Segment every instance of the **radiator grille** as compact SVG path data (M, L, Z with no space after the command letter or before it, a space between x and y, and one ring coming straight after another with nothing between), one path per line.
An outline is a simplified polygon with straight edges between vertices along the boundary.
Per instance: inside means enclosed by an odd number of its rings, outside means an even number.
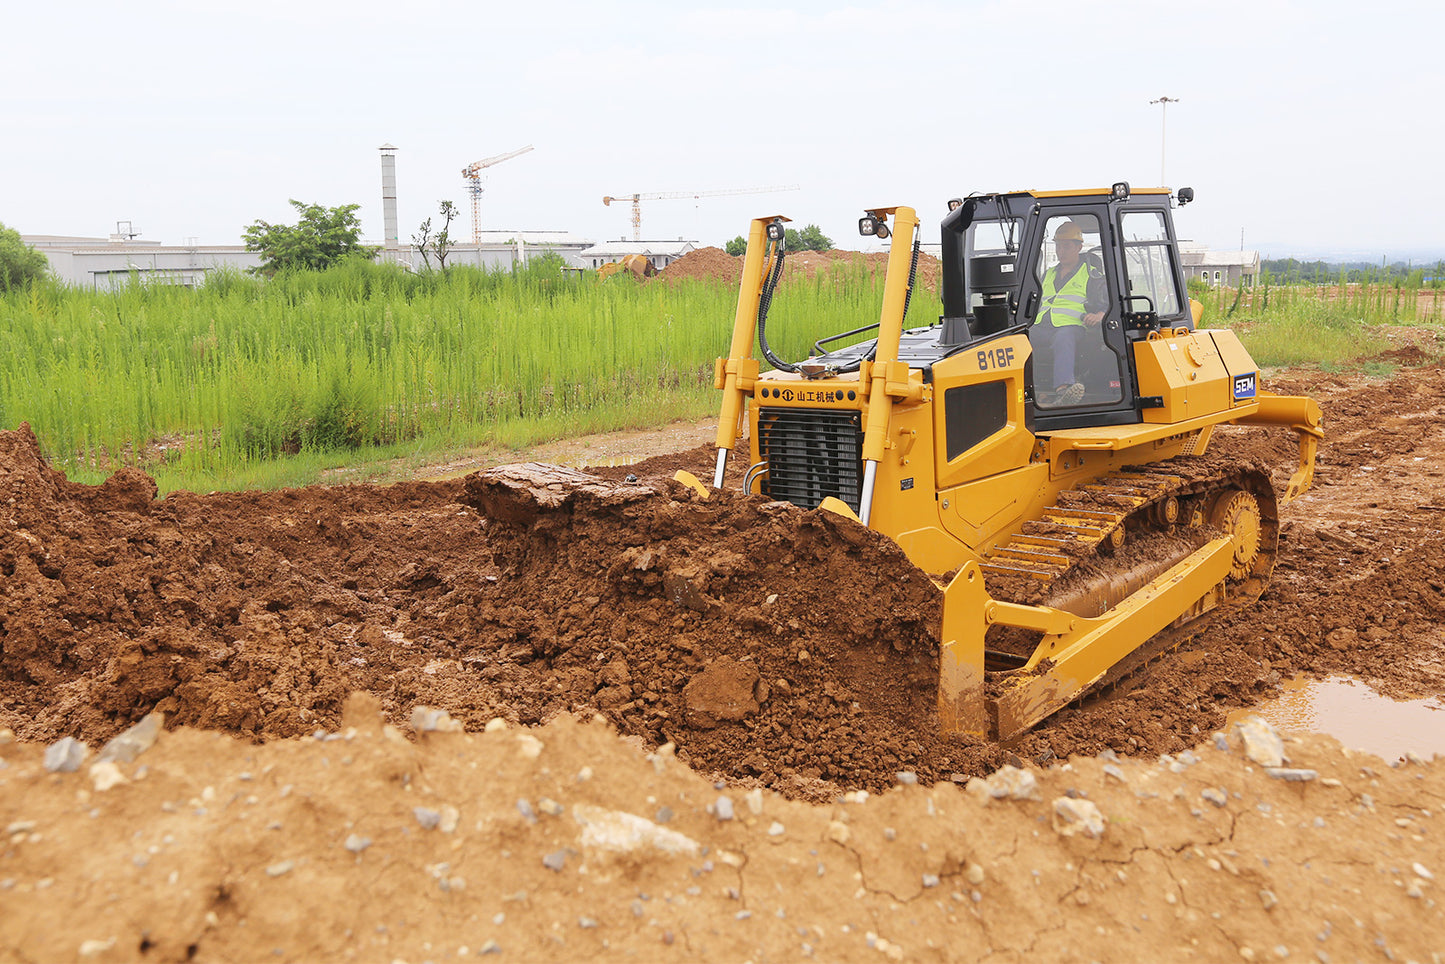
M845 411L763 407L759 413L759 442L761 454L769 469L763 481L763 490L774 498L807 508L815 508L827 496L837 497L856 512L860 507L862 475L861 453L862 439L860 412Z

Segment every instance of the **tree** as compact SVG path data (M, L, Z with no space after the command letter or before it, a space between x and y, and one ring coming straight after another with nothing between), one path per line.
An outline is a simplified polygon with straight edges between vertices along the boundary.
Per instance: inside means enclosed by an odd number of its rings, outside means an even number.
M785 244L787 249L797 251L807 250L818 251L825 251L833 249L833 243L831 239L824 235L816 224L810 224L799 230L789 228L785 230Z
M43 277L48 269L48 260L44 254L24 244L18 231L0 224L0 291L23 287Z
M243 236L247 250L261 252L263 259L259 272L271 275L283 270L321 270L351 256L373 257L377 249L360 244L360 225L355 213L361 205L352 204L329 208L316 204L307 204L293 199L288 202L300 213L297 225L273 225L259 219L244 229Z
M429 251L432 237L431 232L432 222L430 216L420 224L418 233L412 236L412 242L422 257L426 268L430 269Z
M450 253L453 245L453 241L449 233L450 223L459 215L455 206L450 200L440 200L439 205L439 212L445 220L441 230L432 240L432 250L435 255L442 270L446 269L446 258Z
M728 255L735 256L743 256L746 252L746 240L740 235L725 243L725 250Z

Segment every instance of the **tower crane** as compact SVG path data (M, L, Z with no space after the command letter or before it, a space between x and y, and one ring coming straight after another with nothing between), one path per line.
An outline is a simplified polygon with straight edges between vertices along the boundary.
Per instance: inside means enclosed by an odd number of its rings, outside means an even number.
M609 206L614 202L630 201L632 206L631 216L634 241L641 241L641 218L640 201L647 200L697 198L730 195L738 195L798 190L798 185L777 186L684 192L635 193L618 197L604 195L603 202L605 206Z
M466 180L472 202L473 243L481 243L480 201L484 189L481 180L481 170L533 150L532 144L517 150L483 159L468 165L461 171Z

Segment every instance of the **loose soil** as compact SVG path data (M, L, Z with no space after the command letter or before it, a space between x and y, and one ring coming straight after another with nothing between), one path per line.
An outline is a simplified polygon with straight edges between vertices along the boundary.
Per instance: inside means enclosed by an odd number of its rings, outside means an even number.
M595 472L617 484L567 489L552 505L517 496L503 472L401 484L155 498L155 483L131 469L94 488L71 483L44 463L28 427L0 434L0 728L0 960L444 960L496 952L501 960L1256 959L1436 959L1445 937L1437 880L1445 869L1437 824L1445 771L1439 762L1391 765L1316 736L1290 738L1289 766L1315 775L1265 770L1224 720L1300 674L1353 676L1396 698L1445 695L1445 536L1444 371L1420 366L1385 381L1310 373L1277 373L1268 387L1320 398L1328 432L1313 491L1283 510L1276 578L1259 603L1218 623L1124 688L1065 711L1008 747L938 738L934 708L939 593L887 540L834 516L731 493L702 500L669 476L680 467L708 479L716 454L706 443ZM50 773L67 736L96 748L158 710L166 728L140 756ZM1283 435L1231 428L1211 451L1267 462L1279 484L1293 467L1294 447Z
M816 278L820 272L842 278L861 270L881 280L885 276L889 256L887 252L862 252L834 249L822 252L810 251L786 252L784 259L784 272L779 284ZM670 284L682 281L702 280L736 286L741 280L743 257L730 255L720 248L707 247L693 250L670 264L655 277L657 282ZM936 293L938 289L941 261L931 255L919 253L916 283Z

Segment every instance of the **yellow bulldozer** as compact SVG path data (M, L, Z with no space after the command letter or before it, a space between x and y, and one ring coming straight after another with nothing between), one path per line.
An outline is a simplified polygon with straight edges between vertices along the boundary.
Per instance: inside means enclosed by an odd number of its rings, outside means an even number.
M1256 600L1269 580L1277 548L1278 508L1309 488L1323 418L1315 400L1265 391L1257 366L1231 330L1197 328L1203 308L1189 299L1173 224L1173 208L1193 200L1193 190L1137 189L1121 181L1107 189L983 194L952 201L941 225L941 319L924 327L904 327L918 263L918 215L909 207L872 208L858 221L861 235L892 240L879 320L814 343L811 357L793 363L777 357L767 343L767 319L784 261L784 217L757 218L751 224L729 356L716 362L715 381L722 394L714 486L721 489L730 452L747 443L746 489L805 507L832 509L888 536L944 587L938 708L944 730L1005 741L1186 638L1215 613ZM1277 499L1267 470L1249 461L1208 455L1211 434L1220 424L1283 425L1298 434L1298 465Z

